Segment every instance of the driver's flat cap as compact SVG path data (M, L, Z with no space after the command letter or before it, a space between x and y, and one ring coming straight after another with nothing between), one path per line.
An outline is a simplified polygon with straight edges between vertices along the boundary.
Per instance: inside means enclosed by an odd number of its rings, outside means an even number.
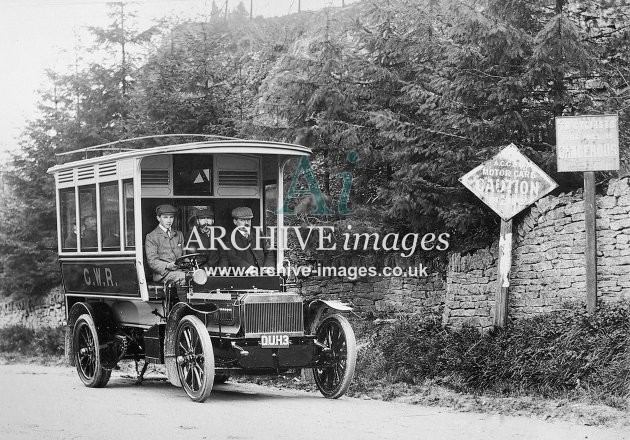
M235 219L241 218L242 219L249 219L253 218L253 214L252 210L248 207L238 207L234 209L233 209L231 213L232 217Z
M177 208L169 204L163 204L156 207L156 215L159 216L165 214L173 214L177 213Z

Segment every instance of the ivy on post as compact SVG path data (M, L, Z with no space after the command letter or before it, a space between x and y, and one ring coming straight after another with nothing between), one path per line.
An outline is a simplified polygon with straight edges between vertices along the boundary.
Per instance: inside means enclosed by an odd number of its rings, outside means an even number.
M512 218L517 214L556 188L557 184L535 164L520 152L514 144L510 144L491 159L483 163L462 177L459 181L465 186L502 218L501 223L494 322L494 327L503 327L507 326L509 278L512 259Z

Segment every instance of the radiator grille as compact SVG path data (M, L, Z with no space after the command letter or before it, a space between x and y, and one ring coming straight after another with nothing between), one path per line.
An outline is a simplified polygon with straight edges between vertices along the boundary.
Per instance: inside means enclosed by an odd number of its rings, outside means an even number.
M285 332L303 332L303 319L302 302L275 303L271 303L251 303L245 304L245 330L246 334Z

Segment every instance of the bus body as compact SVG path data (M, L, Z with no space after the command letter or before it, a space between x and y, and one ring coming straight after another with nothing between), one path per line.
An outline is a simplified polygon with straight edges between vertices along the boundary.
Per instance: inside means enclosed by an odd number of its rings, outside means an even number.
M165 364L169 382L182 387L193 400L202 401L208 397L214 383L224 382L231 374L275 374L312 367L317 385L326 397L336 398L344 394L353 376L356 359L356 345L351 327L342 313L351 309L336 301L306 300L296 293L287 292L282 278L276 275L250 276L198 276L199 264L194 253L181 268L189 273L186 285L179 288L153 280L146 258L144 244L146 235L157 227L156 206L169 203L177 208L174 227L189 238L193 225L189 222L196 209L211 208L215 215L215 226L230 231L234 228L230 212L237 207L249 207L253 212L252 227L282 227L283 172L288 161L311 155L307 147L284 143L228 139L222 139L130 150L71 162L52 167L48 172L54 175L56 187L58 249L67 316L69 357L85 386L103 387L120 359L145 359L145 368L150 363ZM284 263L283 235L278 233L274 244L277 270Z

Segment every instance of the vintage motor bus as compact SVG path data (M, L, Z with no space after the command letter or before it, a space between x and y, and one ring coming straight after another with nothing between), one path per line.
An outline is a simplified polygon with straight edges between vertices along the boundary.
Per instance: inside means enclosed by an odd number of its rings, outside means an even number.
M111 144L81 150L82 154L95 156L54 166L48 172L54 175L56 185L58 248L66 305L68 355L82 382L89 387L104 387L121 359L145 360L140 381L149 363L165 364L169 382L183 389L193 401L204 401L210 395L213 384L225 382L232 374L278 374L311 368L318 388L325 397L338 398L346 392L353 377L357 353L354 333L344 313L352 309L342 302L303 297L286 289L285 279L277 274L249 276L218 276L203 269L204 252L185 253L175 264L187 274L185 287L175 288L168 284L153 281L145 253L145 236L157 227L156 207L167 203L177 208L174 227L188 237L192 227L189 221L195 209L210 208L215 212L215 227L234 228L230 212L237 207L249 207L253 214L252 227L283 226L283 213L277 208L283 199L284 170L287 163L311 154L307 147L290 144L211 137L204 141L111 152ZM284 238L278 233L275 258L277 269L281 268L284 258Z

